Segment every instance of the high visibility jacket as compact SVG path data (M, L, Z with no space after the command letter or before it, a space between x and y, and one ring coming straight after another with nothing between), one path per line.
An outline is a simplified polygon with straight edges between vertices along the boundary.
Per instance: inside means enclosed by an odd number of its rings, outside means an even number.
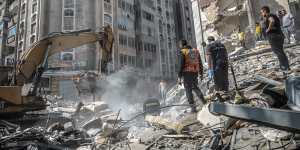
M245 39L245 33L243 32L239 32L238 35L239 41L244 41Z
M201 60L199 51L196 49L182 49L181 51L184 57L184 63L183 70L181 71L186 72L192 72L199 73L200 69L201 69L200 62Z
M260 25L256 25L256 26L255 30L256 34L261 34L261 26Z

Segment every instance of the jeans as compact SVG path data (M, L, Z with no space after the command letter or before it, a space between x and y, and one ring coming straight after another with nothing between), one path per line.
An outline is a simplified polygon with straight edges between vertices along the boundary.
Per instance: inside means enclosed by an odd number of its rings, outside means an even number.
M283 48L284 40L284 36L282 34L270 33L272 34L268 34L268 40L271 46L271 49L276 56L278 57L280 65L280 68L283 70L287 70L291 69L289 67L289 62L287 57L283 49L285 48Z
M291 35L292 33L289 27L284 27L283 30L284 35L287 40L287 42L289 45L291 41L290 38L291 40Z
M186 91L186 95L189 103L192 107L193 108L195 108L195 103L192 91L194 91L199 99L203 102L201 103L204 104L205 100L204 101L204 97L199 87L198 86L198 78L197 80L198 75L197 73L189 72L184 72L183 75L184 82L184 86Z
M256 38L256 41L262 41L263 37L262 39L262 34L261 33L257 33L255 34Z

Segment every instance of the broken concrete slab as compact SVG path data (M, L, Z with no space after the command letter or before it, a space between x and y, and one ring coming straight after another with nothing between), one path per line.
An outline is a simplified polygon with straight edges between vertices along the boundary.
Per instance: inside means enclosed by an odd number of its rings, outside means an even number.
M148 115L145 117L145 121L149 122L150 124L157 125L167 130L171 130L176 132L176 133L180 134L184 128L188 126L199 122L196 119L196 114L187 114L179 120L177 121L171 121L165 118L158 116L154 116Z
M210 127L212 126L216 128L220 128L224 126L224 122L228 120L228 118L220 115L216 115L212 114L209 110L209 104L205 104L207 105L204 105L202 109L197 115L197 119L200 123L206 127Z

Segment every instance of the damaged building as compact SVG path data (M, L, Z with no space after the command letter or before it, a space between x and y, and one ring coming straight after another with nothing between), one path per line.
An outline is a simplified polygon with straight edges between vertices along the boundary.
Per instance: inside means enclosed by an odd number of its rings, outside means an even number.
M200 26L199 11L199 7L202 18L202 22L204 37L211 35L218 37L225 43L229 50L233 50L237 45L237 41L238 37L237 35L239 28L242 31L246 32L246 47L253 47L254 43L254 37L255 23L260 21L260 8L266 5L270 7L272 12L276 14L277 11L284 9L292 13L295 17L297 22L297 18L299 10L299 2L291 2L280 0L200 0L199 3L197 0L193 1L195 24L196 26ZM201 31L197 31L198 44L199 46L201 42ZM297 25L297 32L299 32L299 28ZM294 9L291 11L290 6ZM201 30L201 27L196 29ZM292 3L294 5L288 5Z
M188 3L184 0L117 0L90 1L82 0L40 0L37 5L45 12L40 14L47 24L41 24L44 29L39 34L56 33L36 42L25 54L17 65L13 80L13 67L0 66L0 150L138 150L287 150L300 149L300 45L296 43L283 45L288 58L291 71L282 71L278 60L268 43L262 42L247 50L239 49L234 50L235 31L239 27L251 34L251 26L260 17L257 13L262 5L269 4L274 10L284 8L294 13L299 9L299 1L267 0L204 0ZM197 44L201 46L201 31L205 31L204 37L213 34L228 46L228 65L229 91L216 91L214 82L209 77L205 67L203 77L197 83L204 95L204 104L195 96L196 111L192 112L184 85L176 80L160 81L166 83L164 92L160 89L161 85L149 77L154 74L154 77L168 77L175 76L177 46L175 41L186 37L192 46L196 46L193 33L196 29ZM119 71L99 74L95 68L100 64L104 66L111 65L108 61L96 61L97 46L102 48L102 60L109 60L114 57L116 68L121 67ZM96 32L82 29L91 28L109 24L118 26L113 29L107 26ZM194 11L194 18L201 16L202 22L196 19L193 23L191 4ZM151 67L154 62L159 63L157 69ZM99 12L101 7L105 9L103 13ZM116 22L116 16L122 18ZM47 26L53 22L56 26ZM182 29L186 33L177 33ZM109 10L117 9L118 13ZM113 46L113 42L120 43ZM11 81L16 80L17 85Z

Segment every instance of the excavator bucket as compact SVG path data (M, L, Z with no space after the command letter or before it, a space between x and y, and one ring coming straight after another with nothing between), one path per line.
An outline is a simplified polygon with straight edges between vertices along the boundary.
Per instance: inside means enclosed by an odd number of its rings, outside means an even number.
M103 39L104 40L100 41L101 49L101 72L106 72L107 64L111 61L112 57L113 45L114 40L112 28L109 26L105 26L104 29Z

